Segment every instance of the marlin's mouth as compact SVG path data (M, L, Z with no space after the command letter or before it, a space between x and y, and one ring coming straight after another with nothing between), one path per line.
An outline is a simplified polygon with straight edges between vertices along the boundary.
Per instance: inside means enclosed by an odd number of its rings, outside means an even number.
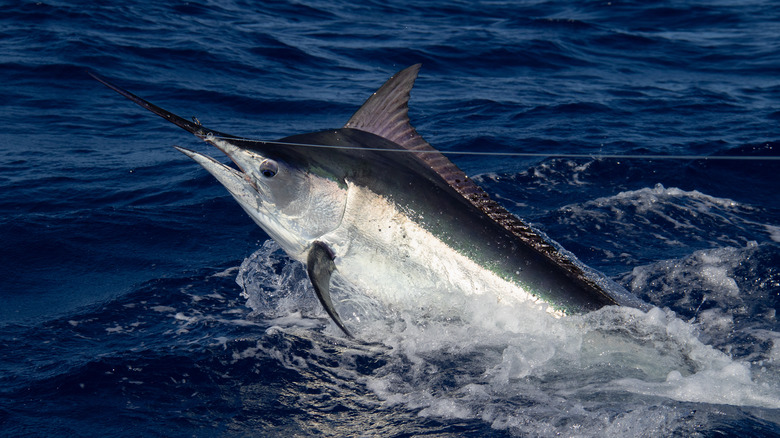
M238 159L239 154L246 153L239 147L232 144L224 139L224 137L217 139L217 134L210 132L202 139L207 143L214 146L228 157L235 166L237 170L224 165L233 171L241 174L248 184L250 184L258 193L260 191L255 181L251 178L250 174L242 163L240 159ZM188 153L184 152L183 148L176 148L190 157L194 159L193 156ZM197 161L202 164L202 161L196 160ZM237 137L230 136L230 138L235 138ZM202 154L194 153L200 155Z
M246 173L224 164L209 156L178 146L173 146L179 151L191 158L199 164L221 183L242 206L258 209L260 201L257 188Z

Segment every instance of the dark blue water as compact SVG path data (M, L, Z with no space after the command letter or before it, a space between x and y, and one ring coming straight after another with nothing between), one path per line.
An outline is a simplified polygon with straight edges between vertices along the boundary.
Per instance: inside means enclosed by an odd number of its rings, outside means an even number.
M86 75L92 69L163 107L224 132L267 139L339 126L393 73L419 61L424 67L412 95L410 118L421 134L441 151L780 157L780 10L773 1L462 2L422 1L395 6L381 2L304 1L175 3L47 1L4 4L0 20L0 293L0 430L4 436L294 436L551 436L780 436L780 178L780 160L737 160L450 156L514 214L530 221L583 260L657 308L647 313L614 308L549 323L505 309L487 309L483 319L443 318L406 309L367 311L359 342L347 341L329 322L306 285L305 273L275 248L214 179L170 146L179 145L206 150L195 138L121 98Z

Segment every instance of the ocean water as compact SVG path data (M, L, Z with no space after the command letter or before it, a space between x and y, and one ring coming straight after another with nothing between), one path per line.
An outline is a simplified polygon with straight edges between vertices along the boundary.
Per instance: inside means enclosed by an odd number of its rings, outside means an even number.
M0 435L7 436L774 436L780 435L780 160L780 8L766 0L445 2L436 0L405 3L324 1L93 2L53 1L3 3L0 25L0 244ZM444 308L389 307L369 300L338 278L338 299L359 340L347 340L320 309L301 266L290 261L204 170L172 148L175 144L215 154L195 138L125 100L87 76L92 70L165 108L224 132L265 139L342 126L356 108L393 73L416 62L424 64L410 103L412 124L439 150L547 154L520 156L449 155L451 159L513 213L532 223L577 256L653 306L648 312L618 307L560 319L466 297L451 297ZM739 160L608 158L604 155L732 156Z

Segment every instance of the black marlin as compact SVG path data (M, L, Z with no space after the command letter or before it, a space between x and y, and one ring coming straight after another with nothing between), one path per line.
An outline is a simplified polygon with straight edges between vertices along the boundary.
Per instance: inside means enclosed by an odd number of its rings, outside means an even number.
M258 141L215 131L172 114L94 75L97 80L141 106L217 147L235 163L237 170L200 153L177 147L180 151L197 162L222 183L253 220L294 259L304 263L318 298L339 329L352 336L334 307L329 291L331 275L336 270L347 280L378 299L390 303L401 294L422 293L427 290L456 291L467 294L490 294L505 303L526 302L558 315L598 309L604 306L631 303L624 290L593 270L499 205L447 158L426 142L411 125L408 116L408 101L420 64L404 69L391 78L359 108L343 128L291 136L277 141Z

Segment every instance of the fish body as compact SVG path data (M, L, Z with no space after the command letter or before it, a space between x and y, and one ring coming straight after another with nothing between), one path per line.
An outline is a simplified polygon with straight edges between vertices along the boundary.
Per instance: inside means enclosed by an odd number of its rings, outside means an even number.
M99 81L140 105L205 140L229 156L238 169L227 166L207 156L188 149L176 148L197 162L221 182L252 219L294 259L304 263L318 297L330 317L348 336L352 335L334 307L330 293L330 279L334 271L366 293L383 302L425 302L429 296L443 297L448 293L489 294L498 301L508 303L528 302L556 315L593 310L630 301L619 287L590 269L545 236L505 210L449 160L430 145L411 126L408 116L408 98L420 66L416 65L399 72L370 97L342 128L291 136L275 141L259 141L214 131L170 113L94 75Z

